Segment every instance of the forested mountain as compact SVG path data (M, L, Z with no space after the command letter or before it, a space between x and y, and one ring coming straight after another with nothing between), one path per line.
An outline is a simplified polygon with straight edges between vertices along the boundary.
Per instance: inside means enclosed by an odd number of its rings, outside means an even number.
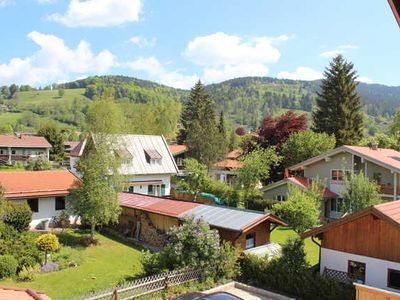
M13 126L19 125L24 128L29 127L37 127L38 121L53 119L63 125L81 130L84 126L84 115L91 100L104 94L107 89L111 88L116 98L124 105L124 109L132 118L132 130L142 132L147 131L146 127L155 127L150 132L159 132L160 126L164 126L166 130L170 130L176 126L180 110L180 104L186 101L189 91L172 88L149 81L123 76L94 76L88 78L58 85L49 86L42 89L36 89L26 86L0 87L0 125L8 123ZM232 125L244 125L254 128L258 126L263 116L267 114L276 115L288 109L310 112L313 108L320 81L301 81L287 80L265 77L244 77L206 86L206 90L212 95L216 103L216 108L218 112L223 110ZM400 87L390 87L385 85L360 83L358 88L367 116L366 126L369 133L385 130L386 126L400 103ZM153 118L153 123L148 120Z

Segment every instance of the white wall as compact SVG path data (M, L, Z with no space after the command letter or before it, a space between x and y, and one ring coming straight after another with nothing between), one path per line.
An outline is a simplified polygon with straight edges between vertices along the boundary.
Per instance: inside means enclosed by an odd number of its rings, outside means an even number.
M130 182L137 181L160 181L160 185L163 184L165 185L165 194L166 196L170 195L171 185L171 175L161 174L152 174L148 175L137 175L129 177L128 181ZM135 193L146 194L148 193L148 187L147 183L142 185L135 185L134 187L134 191Z
M41 223L41 221L46 220L50 220L54 217L58 217L62 211L63 210L55 210L55 197L48 197L46 198L39 198L38 203L38 212L32 214L32 221L30 224L31 227L35 227ZM13 202L20 203L27 203L27 200L23 199L19 200L12 200Z
M393 291L398 292L398 290L389 288L387 287L387 283L388 269L400 270L400 263L393 262L380 259L348 253L329 249L325 248L321 248L321 267L320 269L322 273L325 267L339 271L348 272L348 261L351 260L359 262L365 263L366 267L366 280L365 284L375 287Z

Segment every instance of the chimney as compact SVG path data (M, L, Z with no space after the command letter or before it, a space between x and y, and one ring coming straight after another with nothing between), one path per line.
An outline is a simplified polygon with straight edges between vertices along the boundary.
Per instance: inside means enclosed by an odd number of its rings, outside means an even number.
M378 150L379 143L377 141L373 141L372 143L371 141L371 149L374 150Z

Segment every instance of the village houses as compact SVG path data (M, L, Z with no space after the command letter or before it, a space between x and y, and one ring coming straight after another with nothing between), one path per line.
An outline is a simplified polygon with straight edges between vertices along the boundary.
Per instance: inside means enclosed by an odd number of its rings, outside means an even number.
M308 159L288 168L292 176L288 175L283 180L269 184L262 189L265 199L282 201L287 199L290 185L296 186L303 189L310 187L312 179L319 179L326 187L323 194L324 202L322 208L322 214L324 218L328 220L340 218L342 216L341 209L341 195L345 188L344 179L346 173L353 172L357 174L363 172L369 180L374 181L379 185L382 198L386 201L392 201L400 198L400 152L392 149L379 148L375 143L370 147L353 146L345 145L339 147L315 157Z

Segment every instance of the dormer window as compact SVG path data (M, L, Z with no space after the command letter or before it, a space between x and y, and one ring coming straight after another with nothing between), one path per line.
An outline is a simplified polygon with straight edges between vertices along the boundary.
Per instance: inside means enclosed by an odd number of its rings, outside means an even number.
M146 160L147 162L152 165L156 164L160 164L162 159L162 157L160 153L157 150L153 149L146 149L145 151L144 149Z

